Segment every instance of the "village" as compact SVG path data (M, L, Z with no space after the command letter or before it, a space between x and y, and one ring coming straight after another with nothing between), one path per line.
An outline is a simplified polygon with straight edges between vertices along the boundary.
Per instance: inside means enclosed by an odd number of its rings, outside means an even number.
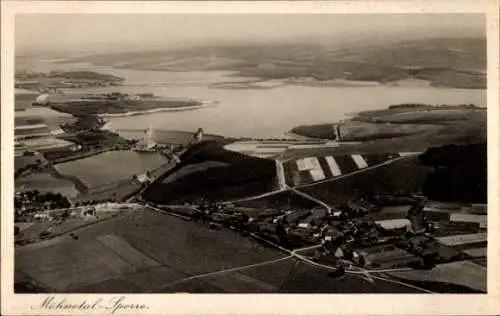
M139 201L134 203L101 202L72 205L66 200L57 203L40 194L26 192L16 195L16 244L20 245L50 238L88 224L117 215L121 212L140 212L155 211L180 217L186 220L200 221L213 229L234 229L246 236L255 235L287 249L296 249L313 245L318 245L306 254L312 260L330 265L342 270L353 265L367 268L386 269L404 268L429 269L437 264L486 257L486 207L482 205L463 205L431 202L420 196L381 196L365 197L341 205L329 212L323 208L295 209L290 207L261 209L239 206L235 203L199 201L198 205L156 205ZM28 237L22 232L31 226L40 226L38 234L31 232Z
M238 206L232 203L202 202L198 205L173 206L147 204L150 208L190 220L200 221L215 229L223 227L239 231L246 236L257 236L288 249L297 249L313 245L318 245L308 255L312 260L329 264L341 269L354 265L367 268L386 269L402 268L429 269L438 264L486 257L486 205L464 205L431 202L420 196L403 197L399 196L377 196L372 198L365 197L343 204L328 213L324 208L302 209L286 207L278 209L259 209Z

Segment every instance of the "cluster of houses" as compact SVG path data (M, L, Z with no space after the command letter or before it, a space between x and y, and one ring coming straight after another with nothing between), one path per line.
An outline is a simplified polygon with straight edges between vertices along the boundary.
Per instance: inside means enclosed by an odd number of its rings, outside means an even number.
M90 206L84 207L79 207L64 209L53 210L41 212L36 213L32 215L33 220L40 221L55 221L68 219L72 218L91 219L95 219L97 215L94 207Z
M127 204L123 203L103 203L99 204L74 207L50 210L39 211L18 219L22 221L28 222L33 221L62 221L72 219L97 219L101 216L103 216L107 213L113 213L117 212L137 209L142 207L138 204L130 203Z
M486 206L440 204L426 200L420 197L401 197L381 196L374 198L363 198L346 203L328 212L325 208L302 209L288 208L270 208L266 209L237 206L230 203L203 203L196 209L190 206L180 206L169 210L191 218L202 219L210 223L236 228L242 232L256 234L290 249L300 248L309 245L320 245L312 256L313 260L324 261L342 267L347 263L375 269L430 268L437 264L469 259L474 257L486 255Z
M394 269L404 267L422 268L431 267L436 264L469 258L474 254L485 254L486 232L486 208L461 205L440 204L415 197L381 197L377 199L362 198L345 204L328 213L324 208L308 209L268 209L264 210L220 205L212 213L212 219L224 223L234 219L248 230L270 239L290 248L297 248L307 245L318 244L322 245L313 256L316 260L326 260L340 265L347 261L370 268ZM475 244L480 243L484 250L476 249L462 251L466 243Z
M16 189L14 197L14 205L16 218L23 215L30 214L40 211L55 209L67 208L71 206L70 201L64 196L58 193L48 192L40 192L36 190L27 190L23 187Z

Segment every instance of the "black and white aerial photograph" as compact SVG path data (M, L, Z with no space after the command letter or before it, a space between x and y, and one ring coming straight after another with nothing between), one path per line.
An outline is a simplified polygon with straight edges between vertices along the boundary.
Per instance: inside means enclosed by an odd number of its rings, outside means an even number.
M487 15L462 13L280 14L162 13L153 14L19 14L15 15L14 140L13 158L14 174L13 280L14 293L243 293L362 294L487 293ZM65 301L48 296L42 304L45 308L64 308Z

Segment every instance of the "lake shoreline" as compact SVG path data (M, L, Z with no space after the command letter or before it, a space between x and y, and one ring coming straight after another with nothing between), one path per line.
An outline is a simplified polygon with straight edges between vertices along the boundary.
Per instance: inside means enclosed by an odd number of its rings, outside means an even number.
M156 69L148 71L140 71L121 66L114 69L109 68L98 70L125 78L125 82L118 90L124 93L135 94L146 93L169 98L189 100L217 100L218 106L202 113L197 111L200 107L191 107L175 109L157 109L153 103L149 109L135 109L131 107L128 112L119 113L119 111L103 109L100 115L108 119L113 129L133 129L144 130L150 127L157 129L178 130L195 130L201 126L207 134L230 135L237 138L290 138L283 133L297 126L334 122L351 118L347 114L384 108L391 104L414 102L437 104L473 103L482 106L486 103L485 91L474 89L447 89L431 86L422 81L411 81L397 86L391 83L372 85L351 81L339 85L308 83L288 83L282 86L278 80L267 81L256 77L238 77L238 72L211 71L172 72ZM112 86L87 90L81 93L113 93ZM78 65L73 66L65 64L68 68L90 67ZM255 124L248 124L249 118L256 118ZM138 86L132 84L140 82ZM248 83L251 87L245 87ZM273 111L268 110L273 107Z
M376 79L371 81L360 78L360 81L355 77L351 79L345 79L344 75L329 76L324 80L316 79L317 75L314 71L307 75L300 77L290 74L286 75L276 74L270 74L265 71L260 72L258 68L248 71L244 69L234 68L203 68L195 70L202 72L217 72L221 71L228 72L228 77L254 78L248 81L263 82L276 80L282 81L283 85L322 86L377 86L406 85L408 81L416 80L421 82L416 85L439 88L456 89L482 90L486 89L486 83L469 83L455 82L448 78L439 78L432 72L432 68L421 67L424 72L420 76L412 75L401 75L395 80L391 80L391 76L380 76ZM98 67L110 67L116 69L158 72L189 73L191 70L181 67L168 67L129 65L124 65L102 62L86 61ZM457 75L484 76L483 71L455 69L450 67L449 71L453 72ZM214 88L225 89L224 85L230 84L231 86L232 82L221 82L215 84ZM70 59L63 62L57 62L60 64L71 64L75 62ZM251 89L252 87L228 87L228 89ZM272 89L272 87L259 87L265 89ZM220 83L222 87L217 87ZM430 69L432 73L428 73ZM293 82L297 80L297 84ZM256 89L260 89L257 85Z
M198 105L191 106L175 107L160 107L148 110L136 111L129 111L121 113L109 113L97 114L97 116L105 118L114 117L124 117L131 116L144 115L162 112L175 112L195 110L210 107L217 106L219 102L215 101L202 101L202 103Z

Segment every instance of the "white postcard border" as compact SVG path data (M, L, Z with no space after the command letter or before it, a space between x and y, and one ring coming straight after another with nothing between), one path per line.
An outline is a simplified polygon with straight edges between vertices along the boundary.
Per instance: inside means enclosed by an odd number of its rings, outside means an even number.
M238 13L309 13L313 14L336 13L478 13L487 14L488 32L488 194L488 294L446 294L441 295L415 294L345 294L327 295L323 294L305 295L262 294L258 295L214 294L144 294L124 295L126 304L143 304L148 308L127 310L127 314L219 315L224 314L239 315L296 314L321 315L325 314L376 315L392 314L405 315L433 315L438 314L477 315L500 314L500 280L498 271L500 255L499 233L500 229L499 200L499 169L498 152L499 100L498 1L472 1L380 1L296 2L167 2L153 1L149 2L33 1L2 1L1 46L2 85L1 104L2 129L1 138L2 153L1 172L2 222L1 237L1 283L2 287L1 300L2 314L15 315L45 315L86 314L95 315L110 314L111 310L48 311L38 308L46 298L52 296L47 294L13 294L13 189L13 102L14 14L57 13L99 13L136 14L169 13L173 14L188 13L210 14L217 13L233 14ZM84 300L90 303L101 298L106 301L121 295L73 294L55 294L56 298L78 303Z

